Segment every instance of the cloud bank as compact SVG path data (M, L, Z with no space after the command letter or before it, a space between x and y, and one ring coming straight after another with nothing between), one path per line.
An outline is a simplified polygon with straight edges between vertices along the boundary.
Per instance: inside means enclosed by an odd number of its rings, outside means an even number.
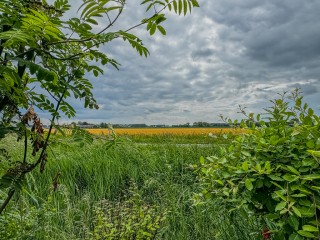
M169 14L164 26L167 31L167 37L157 33L151 38L142 27L131 31L143 39L151 54L148 58L140 57L131 47L118 40L102 48L122 65L119 71L108 66L104 68L105 74L97 78L89 76L94 86L94 94L100 106L99 110L95 111L82 108L82 104L75 102L78 114L77 120L95 122L165 124L175 124L200 121L219 122L219 114L236 118L239 104L245 106L251 111L260 112L262 108L268 106L268 99L276 98L276 93L301 88L307 102L319 112L320 69L318 65L320 61L320 2L313 0L306 1L292 0L271 0L267 1L253 0L212 0L208 1L199 1L201 7L193 10L193 14L183 17ZM140 7L138 1L128 1L124 13L112 30L126 29L144 18L144 9Z

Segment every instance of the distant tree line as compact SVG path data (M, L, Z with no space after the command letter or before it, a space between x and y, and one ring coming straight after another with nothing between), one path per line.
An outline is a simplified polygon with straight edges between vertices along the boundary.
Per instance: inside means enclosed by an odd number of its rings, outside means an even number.
M227 123L216 123L200 122L194 122L193 124L187 123L186 124L172 125L172 127L212 127L223 128L227 128L231 126Z
M102 123L98 124L89 123L85 121L77 121L77 126L85 128L109 128L107 127L111 126L114 128L150 128L154 127L155 128L160 128L175 127L175 128L179 127L183 128L188 127L208 127L227 128L231 126L227 123L218 123L198 122L193 122L195 123L191 124L188 122L184 124L170 125L159 124L157 125L148 125L143 123L137 124L113 124L101 122Z

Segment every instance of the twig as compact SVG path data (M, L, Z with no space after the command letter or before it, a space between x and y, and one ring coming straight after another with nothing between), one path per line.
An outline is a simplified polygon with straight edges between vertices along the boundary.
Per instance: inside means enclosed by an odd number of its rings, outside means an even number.
M16 191L12 188L11 188L8 193L8 195L6 199L3 203L0 208L0 213L1 215L3 211L6 207L10 201L13 196L15 192Z
M24 148L24 154L23 163L26 163L27 153L28 144L27 133L27 129L26 128L24 132L25 132Z

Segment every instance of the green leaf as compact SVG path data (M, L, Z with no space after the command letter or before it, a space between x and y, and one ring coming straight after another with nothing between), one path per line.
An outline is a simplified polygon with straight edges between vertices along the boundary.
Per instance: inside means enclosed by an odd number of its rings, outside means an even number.
M28 33L28 32L20 30L16 30L18 31L11 31L1 32L0 35L0 39L4 39L8 41L3 45L7 47L8 47L16 43L20 43L31 44L29 43L36 40Z
M308 110L308 114L309 116L313 116L314 114L314 112L312 108L309 108Z
M244 171L248 171L249 165L248 167L248 162L246 161L242 163L242 168Z
M320 151L308 150L306 151L316 157L320 157Z
M192 2L193 7L200 7L199 2L198 4L197 0L191 0Z
M179 0L178 3L178 11L179 15L181 15L183 7L183 5L182 0Z
M318 232L319 231L317 227L310 225L305 225L302 227L303 231L312 232Z
M283 187L277 183L273 181L271 181L271 183L281 189L283 189ZM278 191L276 191L275 192L278 196ZM279 190L280 192L283 190Z
M305 206L303 207L299 207L299 211L300 211L302 217L311 217L315 216L315 208L312 206L305 207Z
M252 180L249 178L248 177L245 181L245 185L248 190L251 191L253 188Z
M87 15L93 12L92 11L90 8L98 5L97 4L95 1L88 1L86 6L85 7L82 11L81 16L80 14L80 18L86 18ZM83 6L80 6L79 11L80 9Z
M160 31L162 35L166 35L166 31L161 25L157 25L158 30Z
M191 14L192 10L192 4L189 0L188 2L188 6L190 14Z
M153 22L151 21L149 21L147 25L146 29L148 32L153 25Z
M115 6L107 8L107 12L113 11L114 10L121 9L124 7L120 6Z
M293 173L297 175L301 175L300 174L295 168L291 166L287 166L288 169Z
M251 157L251 156L250 152L246 151L242 150L244 151L241 151L242 154L247 157Z
M223 186L224 185L223 181L219 180L214 180L214 181Z
M40 19L40 20L45 22L49 20L47 16L42 12L39 12L32 9L29 9L36 17Z
M318 191L320 191L320 187L316 186L311 186L312 189Z
M295 216L293 215L292 215L288 217L288 221L289 225L293 227L295 231L296 229L296 232L299 228L299 222Z
M173 5L175 13L177 13L177 7L178 9L177 4L176 0L174 0L173 3Z
M200 162L203 166L205 162L205 160L203 156L201 156L199 162L200 160Z
M266 214L265 217L270 220L272 220L279 219L279 215L278 214L274 214L268 213L270 214Z
M145 0L140 4L142 5L148 2L152 2L154 0Z
M309 174L311 175L306 175L302 176L302 179L307 180L311 180L312 181L313 180L320 179L320 174Z
M257 164L256 165L257 172L258 170L260 173L261 170L261 166L259 163Z
M302 161L302 166L314 166L316 164L316 160L313 158L304 158Z
M301 193L299 194L292 194L291 197L298 198L305 197L306 195Z
M44 69L39 69L36 76L37 76L37 78L39 81L44 80L47 78L48 73L49 72Z
M303 240L303 238L299 235L297 233L293 233L289 236L289 240Z
M162 22L166 20L166 19L163 14L161 15L159 15L156 20L155 23L158 25Z
M306 125L310 125L310 127L313 123L313 121L311 117L310 116L306 116L303 120L303 124Z
M306 231L300 230L299 229L298 234L304 237L313 238L315 237L314 234L311 233Z
M266 161L268 162L265 162L265 170L269 172L271 171L270 161Z
M273 146L277 145L279 138L278 136L274 135L272 136L271 136L270 140L270 144L275 145Z
M299 176L296 175L286 174L283 176L283 179L287 180L285 181L291 182L295 181L299 179Z
M315 146L315 144L313 140L310 140L306 142L306 146L311 149L313 149Z
M286 202L281 202L277 204L275 210L275 211L279 211L285 208L287 204Z
M155 32L157 28L156 24L153 24L150 29L150 35L153 35Z
M89 19L85 19L87 20L85 21L95 25L98 25L98 22L95 20L91 18L87 18Z
M272 174L273 175L268 175L269 178L275 181L283 181L285 180L280 177L276 175Z
M183 0L184 16L185 14L186 16L188 9L188 7L187 0Z
M298 210L295 206L292 206L293 211L297 216L301 217L302 216L300 210L299 212L299 208Z

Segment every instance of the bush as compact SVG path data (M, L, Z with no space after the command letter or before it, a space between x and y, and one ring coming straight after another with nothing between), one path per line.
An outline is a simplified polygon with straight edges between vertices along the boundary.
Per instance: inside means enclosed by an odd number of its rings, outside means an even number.
M93 230L90 234L92 239L98 240L99 239L107 239L111 240L120 239L130 239L134 240L138 239L143 240L156 239L156 236L159 232L161 226L166 218L167 212L159 212L159 208L157 206L149 205L143 202L141 197L137 192L135 185L130 191L129 196L124 201L113 202L106 200L99 201L94 207L94 211Z
M198 200L204 197L209 199L214 197L222 199L227 205L230 210L244 209L257 215L265 221L265 226L261 226L262 235L264 239L288 240L313 239L318 239L320 235L319 229L320 191L320 170L319 166L320 148L320 119L308 105L302 102L303 98L297 89L289 96L285 93L278 99L271 101L272 106L266 109L263 115L246 114L244 110L241 111L247 118L239 123L234 121L235 126L248 129L247 133L238 136L227 146L221 147L220 153L205 159L200 158L199 175L203 189L202 193L198 195Z

